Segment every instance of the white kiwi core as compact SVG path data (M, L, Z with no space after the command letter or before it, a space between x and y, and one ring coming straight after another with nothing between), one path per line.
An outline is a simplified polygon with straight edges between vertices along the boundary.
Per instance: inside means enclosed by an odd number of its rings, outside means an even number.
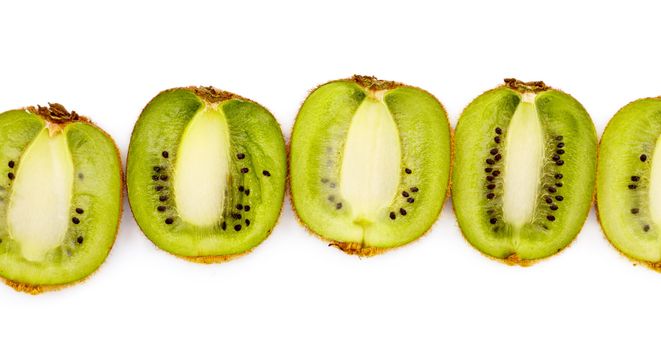
M19 244L22 256L29 261L42 261L50 250L60 245L63 241L69 226L74 174L74 168L65 133L56 126L51 130L44 128L27 148L17 164L7 208L7 223L10 236Z
M178 213L182 220L198 226L209 226L218 222L222 216L230 169L230 142L229 131L225 117L222 111L207 107L195 115L189 123L183 134L177 151L173 179L174 198Z
M542 173L544 154L544 136L542 127L535 104L535 93L525 93L515 111L508 128L504 148L503 195L503 219L517 229L532 221Z
M378 92L370 96L366 97L353 116L344 147L340 176L340 193L351 211L354 223L363 226L373 222L385 215L384 212L390 205L397 193L401 174L401 146L397 126L387 106L383 101L382 95Z

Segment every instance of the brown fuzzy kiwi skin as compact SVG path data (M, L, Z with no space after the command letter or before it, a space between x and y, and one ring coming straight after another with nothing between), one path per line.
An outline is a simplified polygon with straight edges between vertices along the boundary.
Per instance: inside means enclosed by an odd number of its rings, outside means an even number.
M273 115L267 108L254 101L233 93L218 89L212 86L189 86L185 87L172 88L161 91L158 95L168 92L179 90L187 90L194 93L206 103L215 104L228 100L238 100L253 103L267 110L269 114ZM185 256L171 253L162 249L152 240L148 236L144 234L144 231L136 219L136 224L143 234L157 249L165 252L177 258L191 262L201 264L211 264L227 262L238 258L248 254L261 245L262 241L256 246L243 252L235 254L200 256ZM273 226L268 230L264 241L268 238L281 218L284 204L280 203L279 213ZM282 127L274 116L274 119L279 127L281 137L284 141L284 136L282 132ZM285 172L288 177L288 161L285 167ZM147 107L145 106L140 114L141 115ZM129 202L129 207L133 213L130 201ZM285 186L288 184L285 181ZM131 136L133 136L134 129Z
M512 78L505 78L503 84L495 88L487 90L483 94L505 87L512 89L520 93L529 92L533 92L537 93L549 90L553 90L562 92L577 100L570 94L558 89L547 86L543 81L536 81L524 82L520 80ZM560 249L555 253L545 257L537 259L522 259L515 253L503 258L494 257L484 253L478 249L475 249L483 256L495 261L511 266L529 267L547 259L558 255L563 252L575 242L580 232L564 247ZM583 227L596 198L596 179L593 188L591 202L583 216L584 217L581 229ZM464 233L464 231L457 219L457 223L464 239L468 244L472 246ZM471 104L472 100L464 109L461 114L462 115L467 107ZM453 211L456 212L454 205L453 201ZM597 155L599 148L597 145ZM580 105L585 109L579 101Z
M22 109L36 115L40 116L50 123L57 124L64 126L69 123L78 122L84 123L92 126L105 135L113 144L119 164L120 178L119 209L117 227L112 243L106 253L106 258L97 269L88 275L78 280L63 284L45 285L37 285L14 281L0 277L0 280L17 291L33 295L60 290L86 281L94 275L103 265L115 243L121 222L123 210L124 191L125 181L120 152L113 138L104 130L92 122L89 118L79 115L74 111L68 112L64 106L58 103L48 103L49 107L41 106L29 106Z
M634 266L642 265L656 272L661 273L661 261L654 262L637 259L627 255L623 252L610 240L606 234L606 231L600 218L600 214L598 206L596 187L599 180L599 167L597 167L597 171L595 184L594 201L595 214L601 230L603 238L622 256L632 262ZM631 104L642 100L653 99L661 100L661 96L655 96L657 97L641 98L637 99L628 103L617 111L614 115L620 113L625 108ZM602 136L596 149L600 150L603 139L603 132ZM604 133L606 131L613 121L613 117L607 124L604 130ZM597 162L599 160L600 154L598 151Z
M454 132L449 121L448 115L446 110L442 103L431 93L421 88L392 81L380 80L374 76L354 75L351 78L334 80L321 84L310 90L300 107L297 116L299 115L303 105L308 96L321 87L331 83L342 82L351 82L355 83L369 91L375 92L379 90L389 90L401 87L411 87L423 92L430 96L438 103L445 114L450 134L450 169L444 197L441 199L444 203L450 196L450 188L454 155ZM308 233L321 239L327 242L329 247L334 247L349 255L355 255L359 257L370 257L394 250L415 242L427 234L438 220L442 210L442 205L435 215L435 220L422 234L412 241L398 246L385 248L365 246L362 242L346 242L330 240L313 231L301 218L297 211L295 202L291 192L291 175L289 171L287 174L287 190L291 205L296 218L300 224ZM291 164L291 154L290 150L295 128L292 125L292 134L287 145L288 164Z

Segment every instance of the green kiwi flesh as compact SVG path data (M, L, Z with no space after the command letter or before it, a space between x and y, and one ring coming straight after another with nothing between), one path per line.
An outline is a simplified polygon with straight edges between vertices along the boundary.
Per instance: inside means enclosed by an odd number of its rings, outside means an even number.
M310 230L350 254L370 255L411 242L427 231L438 217L446 197L450 170L451 150L450 129L444 108L432 95L420 89L364 76L355 76L350 79L335 81L320 86L307 97L298 114L293 130L290 147L290 180L292 200L295 210L303 224Z
M107 134L84 118L58 104L52 104L48 107L33 107L0 113L0 224L0 275L11 287L33 294L62 287L83 279L97 269L107 257L115 239L120 219L122 186L121 163L115 144Z
M209 87L205 88L179 88L165 91L156 96L145 108L135 125L130 143L127 162L127 184L130 205L137 223L148 238L164 251L199 262L223 261L251 250L268 236L280 215L284 194L286 170L286 151L281 129L272 114L258 104L233 94Z
M630 103L616 113L605 129L600 145L597 181L597 205L601 226L607 238L617 249L630 258L644 262L657 269L661 268L661 146L661 98L645 98Z
M461 231L472 245L486 255L512 263L524 265L556 253L568 245L579 232L589 212L594 190L597 144L595 128L589 116L580 103L567 94L548 87L541 82L524 83L513 79L507 79L504 85L480 95L466 107L459 120L455 135L455 161L452 185L453 204Z

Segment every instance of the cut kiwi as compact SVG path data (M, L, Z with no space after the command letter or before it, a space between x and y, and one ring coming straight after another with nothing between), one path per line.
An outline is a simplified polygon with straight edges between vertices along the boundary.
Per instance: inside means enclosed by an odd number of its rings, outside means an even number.
M299 218L306 227L342 250L351 254L370 255L411 242L427 231L438 217L444 203L450 173L451 143L450 129L444 108L432 95L420 89L393 82L377 80L373 77L355 76L350 79L335 81L320 86L309 95L301 107L294 126L290 147L291 187L292 201Z
M661 145L661 97L636 100L623 108L611 119L605 130L600 145L597 181L597 205L601 226L608 240L621 252L632 259L644 262L655 269L661 269Z
M268 236L280 215L284 194L286 170L286 154L284 140L279 125L269 111L256 103L236 95L209 87L170 89L157 95L146 107L136 123L130 142L127 164L127 182L130 205L137 223L149 239L166 252L198 262L224 261L249 251Z
M73 112L69 113L62 105L51 103L49 107L32 107L0 113L0 232L0 275L12 288L34 294L62 287L81 280L96 270L106 258L115 240L120 217L122 185L121 164L115 143L110 137L86 118Z
M524 265L556 253L568 245L579 232L588 214L594 192L597 140L594 126L588 114L578 101L567 94L548 87L542 82L525 83L514 79L506 79L504 85L483 94L470 103L460 117L455 135L456 152L452 194L453 204L461 230L468 241L482 253L506 262Z

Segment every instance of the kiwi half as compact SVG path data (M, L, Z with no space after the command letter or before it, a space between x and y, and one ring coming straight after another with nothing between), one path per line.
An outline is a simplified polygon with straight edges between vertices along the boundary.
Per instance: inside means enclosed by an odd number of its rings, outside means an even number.
M627 105L615 114L606 128L600 144L597 183L597 204L600 223L607 238L617 249L630 258L644 262L656 269L661 269L661 146L661 98L648 98L635 101Z
M122 185L121 164L115 143L110 137L87 119L74 112L69 113L62 105L52 104L48 107L32 107L0 113L0 241L0 275L11 286L18 290L34 294L62 287L83 279L97 269L107 257L115 239L120 218Z
M286 150L281 129L273 116L259 104L236 95L209 87L170 89L157 95L146 107L136 123L130 142L127 164L127 182L130 205L137 223L150 240L167 252L199 262L223 261L251 250L269 235L280 214L284 195L286 168Z
M290 149L291 185L292 202L302 223L312 231L347 253L367 256L413 241L429 229L438 216L445 200L450 171L451 145L450 129L444 108L432 95L420 89L393 82L377 80L373 77L355 76L350 79L329 82L317 88L307 97L298 114L293 130Z
M477 249L488 256L523 265L553 255L568 245L579 232L589 212L594 190L597 144L595 128L588 114L580 103L567 94L548 87L542 82L525 83L514 79L506 79L504 85L484 93L469 104L460 117L455 135L456 148L452 198L459 225L466 239Z

